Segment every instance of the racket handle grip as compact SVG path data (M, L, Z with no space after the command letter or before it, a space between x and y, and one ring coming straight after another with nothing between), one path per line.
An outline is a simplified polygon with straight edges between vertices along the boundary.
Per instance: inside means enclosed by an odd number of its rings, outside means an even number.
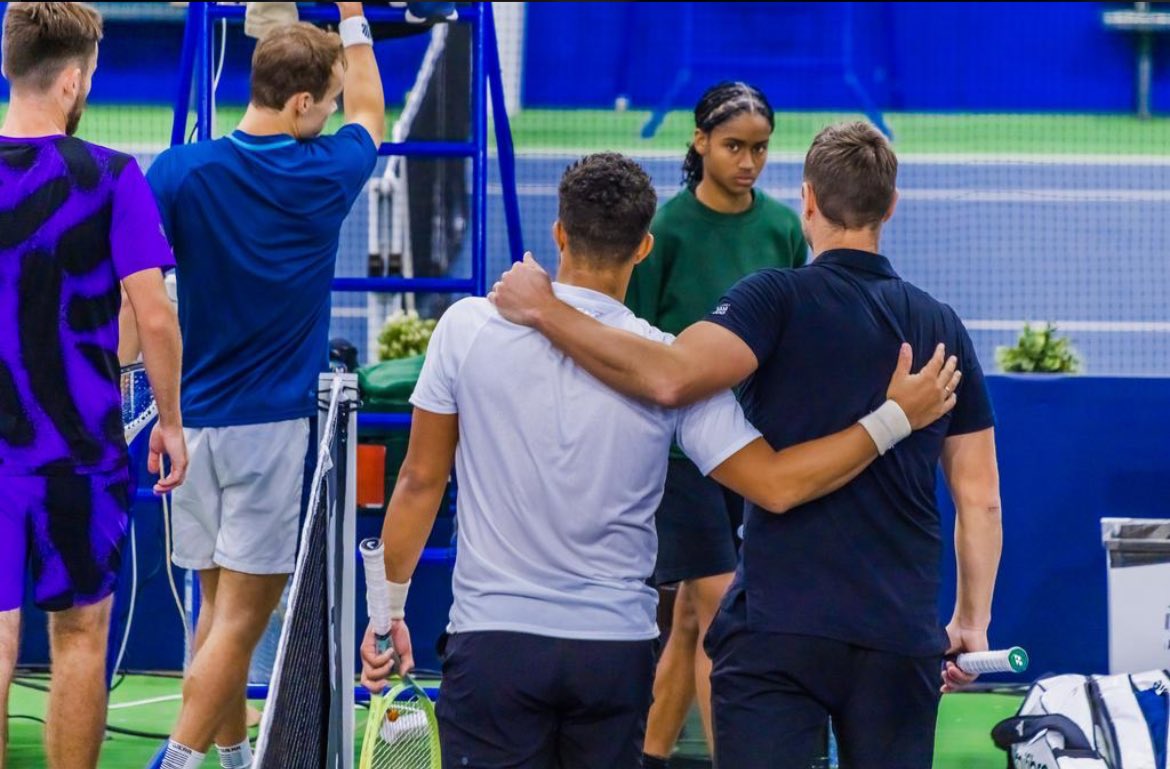
M1012 647L1008 649L990 651L965 653L957 656L954 663L964 672L972 674L995 673L1020 673L1025 671L1029 664L1029 658L1027 653L1022 647Z
M389 644L389 633L391 625L391 601L385 573L383 542L376 538L370 538L362 541L359 546L359 551L362 557L366 581L367 609L375 635L379 640L379 645L385 640L387 649Z

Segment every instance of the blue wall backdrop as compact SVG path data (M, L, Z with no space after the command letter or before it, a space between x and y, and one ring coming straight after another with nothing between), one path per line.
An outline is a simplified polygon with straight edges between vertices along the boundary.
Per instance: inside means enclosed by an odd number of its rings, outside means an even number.
M853 109L859 104L843 78L842 61L851 50L856 75L882 109L898 111L1129 111L1133 104L1133 45L1128 36L1103 29L1100 15L1110 4L1088 2L1016 3L720 3L529 3L525 55L524 104L530 107L613 107L615 96L626 95L634 107L656 107L684 68L690 67L696 76L671 99L674 107L691 108L703 86L718 78L746 79L761 85L779 109ZM1170 108L1170 46L1163 42L1155 59L1155 106Z
M871 3L572 3L528 3L523 72L523 102L531 108L612 108L618 95L627 97L635 108L657 107L668 93L673 107L691 108L703 86L719 78L745 79L761 86L779 109L857 109L860 101L843 76L847 57L860 84L881 109L895 111L1130 111L1133 106L1134 52L1131 36L1103 29L1101 12L1126 5L1090 2L946 3L875 2ZM166 103L174 101L182 26L179 22L109 19L102 48L100 74L92 93L94 102ZM425 35L378 48L388 103L398 104L411 84L427 40ZM248 64L253 46L236 25L229 25L230 40L220 95L224 103L246 102ZM1170 35L1156 43L1153 108L1170 110ZM687 69L694 77L677 89L672 88ZM8 93L0 80L0 100Z
M134 21L120 17L106 20L99 52L99 64L90 99L94 103L143 104L174 104L178 87L178 69L183 33L182 16L170 21ZM396 40L393 44L377 45L376 51L387 104L400 105L415 79L429 36L422 34ZM242 104L248 102L250 62L256 41L243 35L241 24L228 24L226 54L217 95L219 103ZM8 83L0 77L0 102L8 98ZM219 49L218 33L214 53L218 63Z

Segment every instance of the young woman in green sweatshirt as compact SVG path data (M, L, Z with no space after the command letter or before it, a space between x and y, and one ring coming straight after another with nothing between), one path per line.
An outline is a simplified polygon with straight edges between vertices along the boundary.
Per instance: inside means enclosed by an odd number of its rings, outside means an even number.
M708 88L696 106L694 136L683 164L683 189L659 209L650 228L655 240L650 256L634 270L626 303L637 316L674 335L710 312L733 283L751 273L767 267L798 267L806 262L807 248L796 213L754 186L765 165L774 122L773 110L762 93L748 84L728 82ZM656 516L660 548L654 579L660 587L678 585L671 632L658 666L645 743L644 767L665 767L692 702L697 695L709 746L711 741L709 661L702 649L702 640L736 568L743 500L703 475L677 450L671 456L664 498Z

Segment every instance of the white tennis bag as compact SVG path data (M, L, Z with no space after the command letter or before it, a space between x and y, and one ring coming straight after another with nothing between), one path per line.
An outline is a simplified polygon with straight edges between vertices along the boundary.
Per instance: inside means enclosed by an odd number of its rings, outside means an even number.
M1008 752L1008 766L1017 769L1168 769L1167 756L1170 704L1170 673L1156 669L1142 674L1105 676L1059 675L1039 679L1030 689L1017 715L998 723L991 733L995 744Z

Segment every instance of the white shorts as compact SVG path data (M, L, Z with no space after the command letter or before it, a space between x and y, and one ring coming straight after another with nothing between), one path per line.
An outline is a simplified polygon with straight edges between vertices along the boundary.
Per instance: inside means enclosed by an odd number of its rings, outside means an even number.
M279 422L225 427L184 429L189 458L187 480L172 493L173 547L172 562L181 569L200 570L222 567L244 573L261 575L293 573L295 563L306 458L309 446L309 419L305 418Z

